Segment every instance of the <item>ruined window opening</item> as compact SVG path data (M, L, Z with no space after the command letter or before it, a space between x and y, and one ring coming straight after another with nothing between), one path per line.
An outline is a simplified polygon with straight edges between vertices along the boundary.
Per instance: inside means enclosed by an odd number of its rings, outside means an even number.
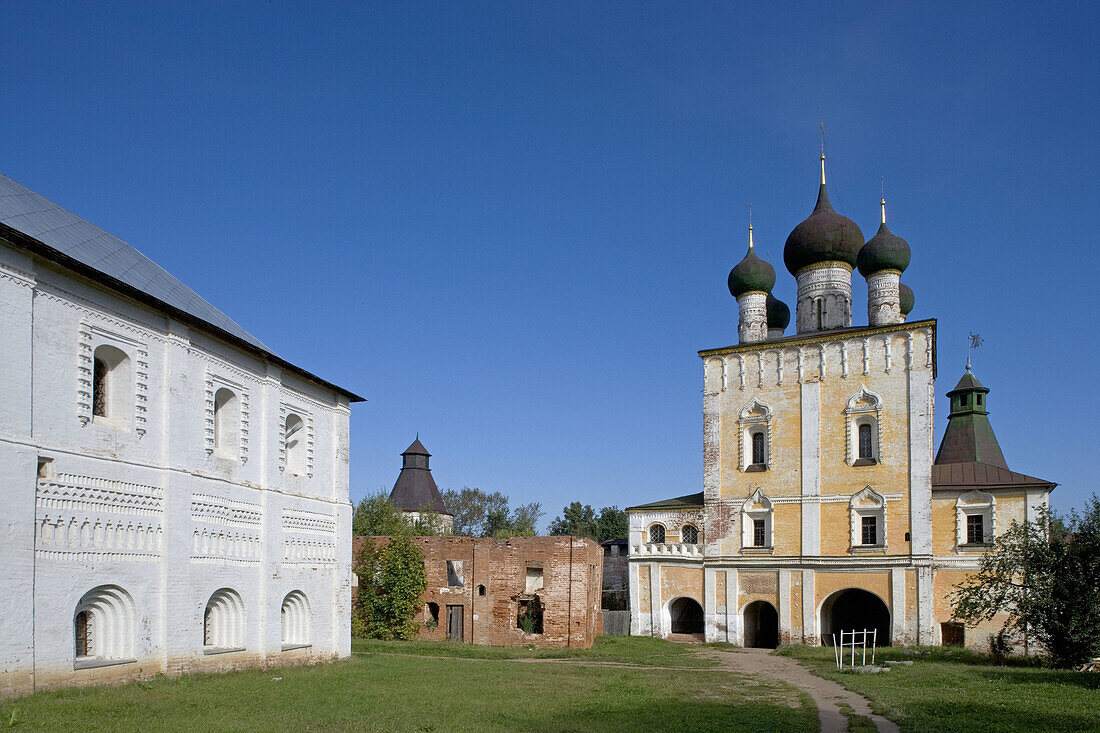
M76 614L75 623L75 655L77 658L90 656L89 630L89 620L87 611L81 611Z
M486 592L486 589L484 585L479 585L478 588L478 595L481 596L485 596Z
M663 525L655 524L649 528L649 542L657 544L665 542L665 529Z
M447 584L451 587L460 587L464 586L463 567L463 561L447 560Z
M698 544L698 529L694 526L689 524L683 526L681 530L681 542L688 544Z
M544 609L538 594L529 599L520 599L518 603L517 628L528 634L543 634Z
M543 568L540 566L528 565L526 569L526 583L525 592L528 594L533 594L544 587L544 583Z
M767 546L766 527L766 523L764 519L753 519L753 546L758 547L763 547Z
M967 544L980 544L984 543L984 516L980 514L969 514L966 519L967 529Z
M878 545L877 521L877 517L873 516L862 516L862 545Z
M430 628L436 628L439 623L439 615L440 609L438 604L430 601L427 606L429 617L426 625Z

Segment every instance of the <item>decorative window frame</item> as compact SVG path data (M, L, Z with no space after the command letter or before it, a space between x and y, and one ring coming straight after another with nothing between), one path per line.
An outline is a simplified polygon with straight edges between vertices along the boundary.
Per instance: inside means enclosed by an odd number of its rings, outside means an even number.
M281 651L289 651L295 649L306 648L312 646L312 621L313 615L307 598L302 590L293 590L285 596L282 603L280 616L282 640Z
M232 459L239 460L243 465L248 459L248 441L250 421L249 391L243 384L207 370L205 377L205 398L204 445L206 453L211 456L215 451L215 396L218 390L224 388L231 390L237 398L239 412L238 421L238 444L236 454L231 451L227 451Z
M134 638L137 625L134 601L127 591L116 585L101 585L90 590L81 597L73 612L73 626L74 636L77 616L82 612L87 612L88 656L76 656L74 651L74 669L83 669L135 662Z
M852 496L850 503L850 524L851 528L850 543L852 552L869 551L883 551L887 545L886 498L868 485L863 489ZM862 543L862 517L872 516L877 519L878 544L866 545Z
M754 491L741 506L742 540L741 552L747 554L771 554L774 550L774 509L772 501L759 488ZM766 544L762 546L754 545L754 523L755 519L763 519L765 523L765 532Z
M881 432L883 405L881 397L861 385L860 389L850 397L844 410L846 445L846 461L849 466L864 465L871 465L882 463ZM858 451L859 442L858 429L862 424L870 424L872 428L873 463L866 463L866 459L860 459Z
M972 490L959 496L956 502L956 550L965 550L970 548L984 550L991 546L996 535L996 501L993 494L976 490ZM983 515L983 542L979 544L967 543L967 519L969 515Z
M105 329L82 319L79 326L79 342L77 372L77 416L82 426L101 421L92 419L94 353L100 346L109 345L123 352L131 364L131 381L128 387L130 394L128 414L122 422L114 422L109 418L103 422L127 431L131 429L141 438L147 432L149 366L148 345L142 341L124 336L116 332Z
M246 621L244 604L238 592L231 588L223 587L212 594L203 609L203 652L207 655L244 650L246 642Z
M645 544L668 544L668 529L664 522L655 521L647 525L645 531ZM663 536L662 542L657 542L653 541L652 529L659 526L662 530Z
M774 412L770 406L754 398L739 412L738 421L738 446L739 450L738 467L741 472L765 470L774 463L773 444L773 420ZM758 464L752 464L752 454L751 435L758 428L762 428L765 436L765 461L762 468L758 468Z
M306 476L312 478L314 471L314 423L312 413L298 405L280 402L278 434L279 456L279 470L285 473L287 468L287 451L285 431L286 419L288 415L292 413L297 415L304 421L306 432L306 455L305 468Z

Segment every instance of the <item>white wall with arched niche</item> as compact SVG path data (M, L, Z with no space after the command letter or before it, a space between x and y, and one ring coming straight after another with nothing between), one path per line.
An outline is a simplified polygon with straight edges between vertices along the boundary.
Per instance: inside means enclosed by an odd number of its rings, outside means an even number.
M306 595L301 590L295 590L287 594L283 601L281 609L281 620L282 642L283 648L307 646L312 643L312 616Z
M234 589L223 588L214 592L207 602L203 617L203 646L207 653L245 649L245 606L240 596Z
M90 590L82 596L76 606L73 617L74 667L79 668L110 662L134 661L136 644L137 622L133 599L122 587L111 585L103 585Z

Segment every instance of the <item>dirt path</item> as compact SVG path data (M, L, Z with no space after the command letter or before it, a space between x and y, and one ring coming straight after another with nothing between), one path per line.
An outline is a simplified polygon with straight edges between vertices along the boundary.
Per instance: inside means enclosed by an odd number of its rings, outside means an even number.
M899 733L900 729L894 722L872 712L868 701L862 696L845 688L838 683L818 677L793 659L777 656L764 649L719 650L715 649L701 649L696 652L701 656L718 660L721 669L746 675L764 677L794 685L811 696L817 706L821 733L843 733L848 731L848 720L837 703L847 703L855 713L871 719L880 733Z
M854 713L871 719L880 733L900 733L899 727L887 718L873 713L866 698L845 688L838 683L818 677L793 659L773 655L766 649L717 650L700 648L694 652L701 657L716 660L718 667L662 667L605 660L576 658L498 658L494 659L448 656L434 656L430 658L468 661L571 664L587 666L701 672L724 671L792 685L810 695L817 707L820 730L824 733L847 733L848 720L838 704L848 704ZM426 657L421 654L408 654L386 651L375 654ZM359 656L371 653L354 652Z

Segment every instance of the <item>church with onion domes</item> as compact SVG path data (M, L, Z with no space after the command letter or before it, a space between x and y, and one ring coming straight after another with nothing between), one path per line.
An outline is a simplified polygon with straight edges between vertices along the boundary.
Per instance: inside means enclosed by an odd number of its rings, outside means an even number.
M980 558L1012 521L1033 521L1046 506L1055 483L1009 470L988 419L988 392L969 368L953 390L947 429L937 453L933 449L937 321L931 318L911 319L915 294L900 280L911 259L910 244L887 228L884 198L878 231L867 241L857 223L834 210L827 194L824 153L817 199L811 214L790 231L782 261L797 283L793 333L789 334L791 308L772 295L777 273L755 250L751 224L747 253L729 272L728 288L738 305L738 344L699 351L703 367L703 474L700 492L628 508L631 634L674 638L683 635L746 646L773 647L781 643L831 644L843 631L869 631L878 644L940 644L985 648L1000 622L969 628L951 618L950 590L977 569ZM852 277L856 270L867 282L867 324L853 325Z

